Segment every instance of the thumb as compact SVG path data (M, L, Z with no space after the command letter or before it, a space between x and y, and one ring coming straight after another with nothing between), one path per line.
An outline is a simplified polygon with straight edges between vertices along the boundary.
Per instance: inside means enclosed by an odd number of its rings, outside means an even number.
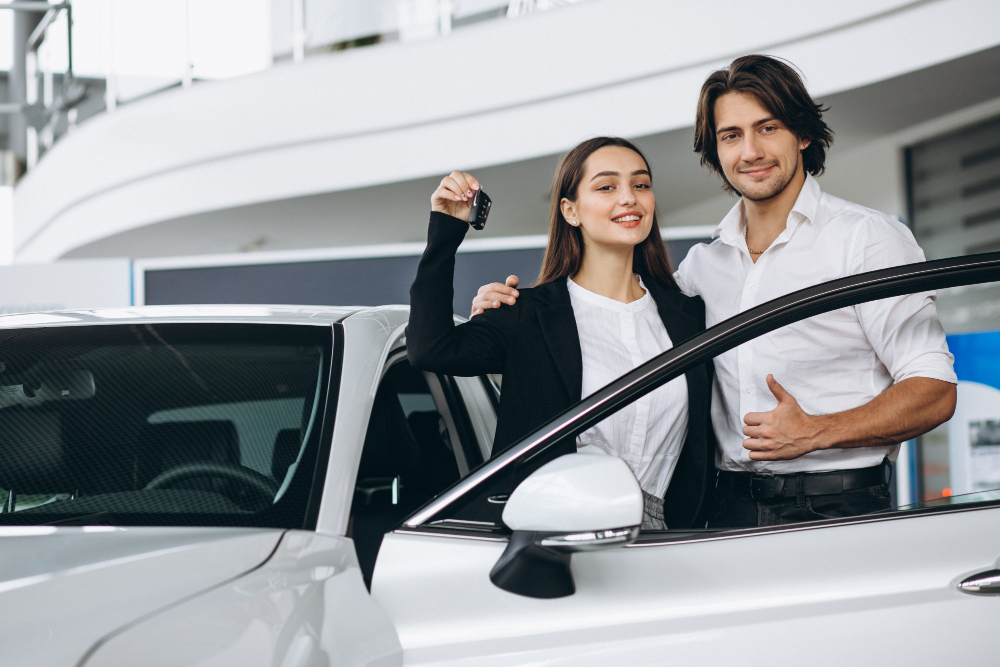
M517 287L519 283L519 278L515 275L509 275L505 282L507 286L512 287Z
M771 373L765 378L770 391L774 395L778 402L780 404L788 402L795 402L795 399L783 388L781 384L776 381Z

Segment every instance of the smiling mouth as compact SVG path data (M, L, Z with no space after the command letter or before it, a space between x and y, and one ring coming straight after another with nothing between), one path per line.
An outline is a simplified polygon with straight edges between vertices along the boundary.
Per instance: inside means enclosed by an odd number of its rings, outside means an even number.
M612 222L624 227L630 228L638 225L642 218L640 214L632 212L628 212L626 213L612 218Z
M739 173L753 178L758 178L765 175L769 173L771 169L775 168L778 165L771 165L764 167L757 167L752 169L740 170Z

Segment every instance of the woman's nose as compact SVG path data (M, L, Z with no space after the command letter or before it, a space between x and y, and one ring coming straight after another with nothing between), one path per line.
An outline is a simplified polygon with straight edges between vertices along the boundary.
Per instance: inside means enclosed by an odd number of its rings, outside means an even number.
M635 203L636 200L635 195L631 188L626 188L622 190L619 202L622 205L629 205Z

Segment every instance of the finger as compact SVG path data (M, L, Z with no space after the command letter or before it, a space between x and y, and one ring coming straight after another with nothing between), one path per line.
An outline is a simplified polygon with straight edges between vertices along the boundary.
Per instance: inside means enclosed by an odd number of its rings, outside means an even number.
M497 300L490 298L478 297L473 300L472 307L481 311L487 309L498 307L493 304L500 304Z
M483 298L493 301L497 301L511 305L515 305L516 301L515 296L508 293L507 294L499 292L488 292L482 295Z
M454 171L450 176L456 183L463 198L467 199L472 196L472 189L465 174L462 172Z
M766 381L770 391L775 397L778 400L779 404L783 402L794 401L794 399L782 386L782 385L775 380L772 374L766 376Z
M449 176L442 180L441 187L448 192L451 198L458 200L464 200L465 196L464 193L464 189L461 183L452 176Z
M468 173L463 173L470 187L473 192L478 191L481 187L478 181L475 177Z
M518 276L511 274L505 281L506 285L510 287L515 288L519 285L519 280Z
M748 438L743 441L743 447L748 450L755 451L773 451L776 447L774 441L761 438Z
M483 313L483 310L480 308L474 308L472 312L471 311L470 319L478 315Z
M743 428L743 434L751 438L773 438L775 435L774 430L766 426L747 426Z
M479 288L478 293L481 294L485 294L490 292L499 294L510 295L516 295L517 291L503 284L494 282Z
M759 460L763 461L774 460L782 460L786 458L778 452L770 451L751 451L747 457L751 460Z
M745 415L743 419L744 423L751 426L755 426L759 425L763 423L768 413L760 412L750 412Z
M483 293L491 293L506 297L514 297L518 296L518 292L516 289L500 284L494 283L489 291Z

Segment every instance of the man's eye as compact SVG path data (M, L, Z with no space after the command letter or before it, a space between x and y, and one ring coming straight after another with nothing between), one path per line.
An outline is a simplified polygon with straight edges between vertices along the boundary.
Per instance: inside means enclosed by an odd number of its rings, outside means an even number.
M727 134L722 137L723 141L729 141L735 138L737 136L734 134Z
M767 132L773 132L777 130L777 126L765 126L762 130L762 131Z

